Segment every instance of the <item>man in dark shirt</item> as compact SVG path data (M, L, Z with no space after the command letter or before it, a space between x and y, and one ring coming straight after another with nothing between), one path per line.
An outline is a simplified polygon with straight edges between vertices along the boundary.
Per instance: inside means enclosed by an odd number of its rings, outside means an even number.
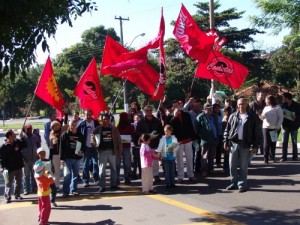
M106 189L105 185L106 169L106 165L108 161L110 168L110 175L111 189L113 190L117 189L117 183L116 160L116 156L121 157L122 151L122 146L121 137L119 132L117 128L110 123L110 118L109 114L105 114L102 116L103 120L103 124L94 129L91 138L91 143L92 147L98 151L99 178L99 185L100 187L99 192L104 192Z
M282 125L283 130L282 137L283 135L282 152L282 157L281 161L283 162L287 160L287 152L289 137L289 135L291 135L292 141L292 159L296 161L297 159L298 161L298 156L297 139L298 129L300 125L300 104L292 100L293 97L291 93L285 93L281 96L283 96L283 102L282 106L283 112L284 117Z
M60 144L60 159L65 162L66 170L66 174L64 174L63 191L63 197L67 197L70 194L76 196L80 193L77 192L77 181L78 177L80 160L82 157L82 153L83 137L79 131L77 131L77 121L73 119L69 123L69 129L62 134Z
M14 194L16 200L20 200L23 198L19 195L21 194L22 180L22 168L24 167L23 158L21 151L26 145L26 141L17 140L15 134L11 129L5 133L6 138L5 143L1 146L0 151L0 172L3 172L5 185L4 198L6 199L6 203L11 203L11 192L14 179L15 181L15 187Z

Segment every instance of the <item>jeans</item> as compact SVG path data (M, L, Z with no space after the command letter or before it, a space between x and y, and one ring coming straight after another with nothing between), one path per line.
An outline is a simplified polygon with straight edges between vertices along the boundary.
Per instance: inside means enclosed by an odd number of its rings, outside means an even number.
M169 160L163 159L163 163L165 178L165 182L167 186L174 185L175 183L175 160Z
M64 159L66 168L65 170L66 174L64 174L63 189L63 193L67 195L71 192L77 192L77 184L79 169L79 164L80 160L78 159Z
M293 159L297 159L298 157L297 140L298 129L294 130L289 129L287 128L283 128L283 134L282 153L282 158L283 160L287 160L287 154L289 138L289 134L291 134L292 142L292 157Z
M133 155L132 166L133 170L132 171L132 176L135 177L136 177L137 173L137 169L139 172L139 177L141 177L141 165L140 152L140 148L139 146L135 146L133 147L132 148L132 157Z
M22 182L22 173L23 175L22 169L17 169L19 170L16 170L8 172L8 177L6 181L3 183L5 183L5 187L4 194L5 199L11 199L12 185L13 187L14 180L15 182L14 195L16 196L20 196L21 192Z
M93 164L93 176L95 180L95 181L99 180L99 172L98 159L98 155L97 150L94 149L87 146L83 156L83 177L82 179L85 184L88 184L89 182L90 177L89 170L89 165L90 159L92 160Z
M212 172L214 169L214 161L216 154L216 147L214 146L202 146L201 149L201 171Z
M230 171L231 181L232 184L239 187L240 188L247 188L247 184L248 166L248 162L250 155L250 148L244 148L242 143L232 143L232 146L230 151L229 160ZM238 174L238 166L240 162L240 170Z
M36 182L34 176L34 172L33 167L35 163L33 162L25 162L24 169L24 192L36 192L37 188Z
M111 186L116 186L117 184L117 180L116 161L116 155L113 154L113 150L105 150L103 151L99 151L98 155L99 171L99 186L103 188L105 188L106 168L107 161L109 163L110 169L110 178Z
M119 180L120 175L121 163L121 158L123 159L123 165L124 173L124 177L127 178L130 176L131 168L131 157L130 148L123 148L122 157L118 157L116 159L117 178Z

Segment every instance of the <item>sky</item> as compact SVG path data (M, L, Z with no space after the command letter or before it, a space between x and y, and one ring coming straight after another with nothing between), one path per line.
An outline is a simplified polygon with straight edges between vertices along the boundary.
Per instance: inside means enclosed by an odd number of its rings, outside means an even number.
M136 48L142 47L155 37L158 33L161 11L162 6L166 28L165 39L173 37L173 26L169 24L174 20L177 20L181 5L183 3L192 16L196 13L196 7L192 5L198 2L209 2L209 0L124 0L94 0L97 4L98 10L91 13L87 13L73 21L73 27L69 27L67 24L59 25L55 37L47 40L50 48L50 53L43 53L40 45L37 49L37 61L40 65L45 63L49 54L52 59L64 49L81 41L81 35L84 31L97 26L102 25L106 28L113 27L120 37L120 21L114 18L120 16L129 20L123 21L123 34L124 44L128 46L132 43L131 47ZM239 11L245 11L243 18L239 20L229 23L241 29L252 27L249 20L249 15L260 15L260 11L256 8L252 0L220 0L221 6L221 10L225 10L229 8L235 8ZM267 34L253 36L257 42L254 46L268 50L280 46L284 35L289 31L285 31L277 36L270 35L271 31L267 31ZM137 36L142 33L146 34L143 36ZM257 29L263 30L261 27Z

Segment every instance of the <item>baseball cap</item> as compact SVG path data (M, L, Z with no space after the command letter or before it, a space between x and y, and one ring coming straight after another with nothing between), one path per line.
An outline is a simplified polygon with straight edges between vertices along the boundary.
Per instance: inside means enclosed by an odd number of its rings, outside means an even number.
M43 151L46 152L43 147L39 147L37 150L37 154L38 154Z
M204 105L204 109L208 108L212 108L212 105L209 103L205 103Z

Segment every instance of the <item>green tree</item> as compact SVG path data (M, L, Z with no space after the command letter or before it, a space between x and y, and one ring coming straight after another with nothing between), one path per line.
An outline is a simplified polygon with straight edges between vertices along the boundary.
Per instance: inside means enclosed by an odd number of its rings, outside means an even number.
M89 0L58 0L54 1L50 0L45 0L41 1L35 0L32 1L24 0L18 1L1 1L0 12L1 29L0 36L0 41L1 45L0 52L0 80L9 73L11 79L21 72L25 75L25 70L29 68L32 63L35 62L35 51L38 45L41 44L43 51L49 50L49 47L47 43L47 37L55 36L57 25L66 23L72 26L72 19L75 19L86 12L97 10L96 3Z

